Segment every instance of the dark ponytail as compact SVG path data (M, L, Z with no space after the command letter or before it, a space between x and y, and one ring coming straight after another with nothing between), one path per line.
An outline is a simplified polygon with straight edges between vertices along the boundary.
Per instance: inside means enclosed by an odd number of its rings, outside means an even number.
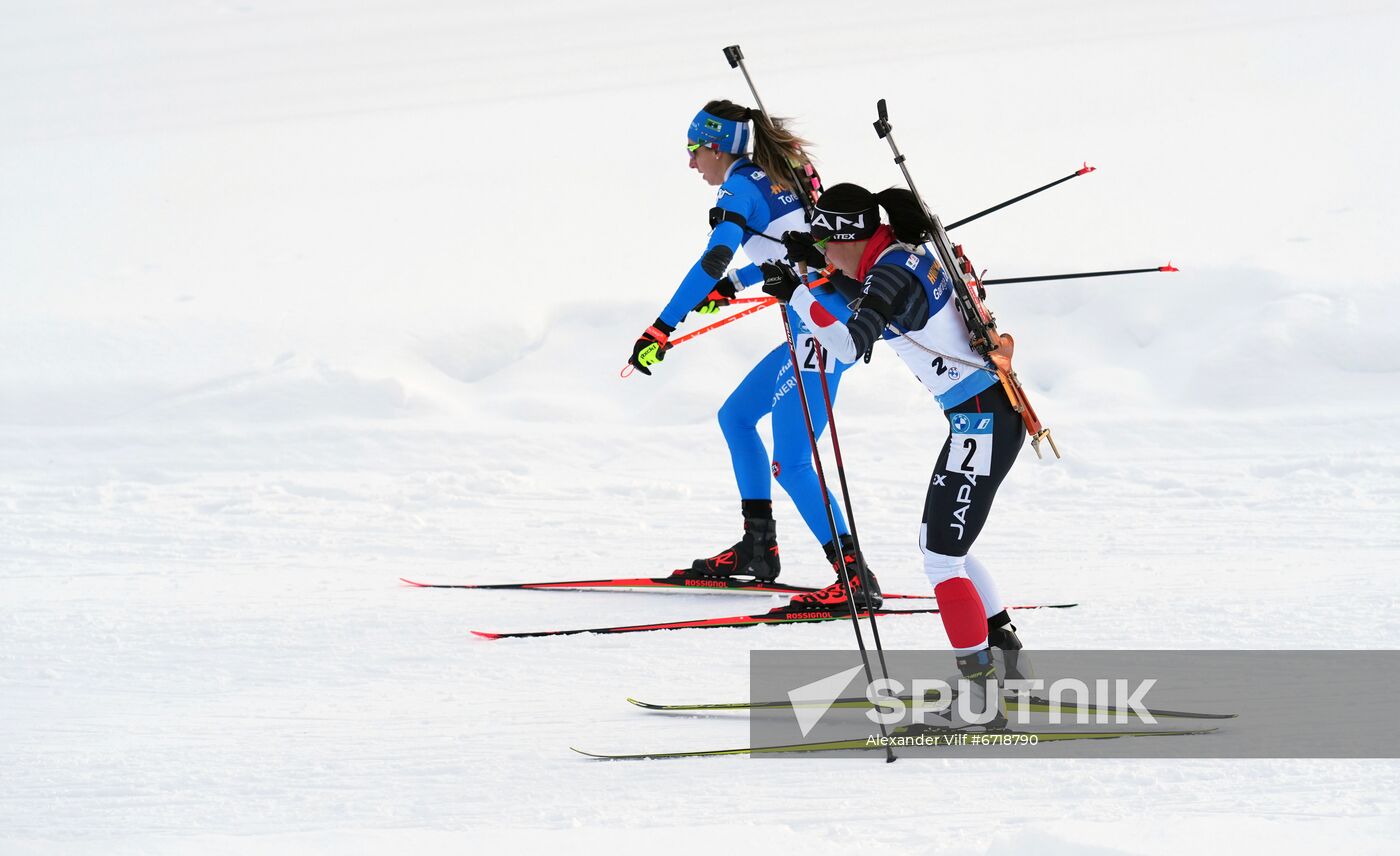
M715 100L706 104L703 110L723 119L739 121L751 121L753 125L753 147L752 160L775 182L790 191L796 191L792 177L794 167L799 171L810 162L804 151L811 144L786 128L787 120L769 118L761 111L741 106L727 100Z
M902 243L917 245L929 240L932 235L933 224L925 214L919 201L910 190L901 188L889 188L874 195L874 199L887 213L889 223L897 239Z

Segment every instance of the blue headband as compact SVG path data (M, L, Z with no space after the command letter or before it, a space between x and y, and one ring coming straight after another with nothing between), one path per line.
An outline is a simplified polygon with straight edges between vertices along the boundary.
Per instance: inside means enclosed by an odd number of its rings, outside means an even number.
M737 155L747 152L750 132L748 122L722 118L701 110L691 122L688 137L713 149Z

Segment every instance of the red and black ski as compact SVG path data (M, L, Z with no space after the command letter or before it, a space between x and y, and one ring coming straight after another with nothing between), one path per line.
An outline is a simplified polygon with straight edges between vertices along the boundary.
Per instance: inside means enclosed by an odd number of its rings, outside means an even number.
M823 622L837 620L848 620L853 616L848 612L834 612L820 608L787 605L759 614L697 619L648 624L560 630L496 633L476 630L470 631L475 635L489 639L556 636L582 634L612 634L664 630L691 629L735 628L770 625ZM937 607L902 610L878 609L873 613L880 617L939 613ZM1008 609L1069 608L1078 605L1074 603L1013 606ZM863 610L858 613L860 618L869 618L870 610Z
M588 580L488 584L438 584L421 582L400 578L402 582L415 587L463 589L589 591L635 592L683 592L701 594L780 594L789 595L814 592L816 588L790 585L776 582L756 582L725 578L702 576L678 570L668 577L654 578L623 578ZM933 595L901 594L883 594L884 599L933 599Z

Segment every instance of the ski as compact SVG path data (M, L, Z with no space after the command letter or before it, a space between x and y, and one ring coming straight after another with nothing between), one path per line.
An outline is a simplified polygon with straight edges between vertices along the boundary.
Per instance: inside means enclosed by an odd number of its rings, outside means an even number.
M1030 695L1024 702L1013 694L1005 696L1004 705L1008 711L1027 711L1035 713L1090 713L1096 715L1114 716L1121 715L1136 716L1137 712L1133 709L1054 701ZM702 713L706 712L792 709L795 705L786 701L679 704L655 704L628 697L627 702L650 711ZM1149 708L1142 709L1154 718L1231 719L1239 715L1231 713L1212 713ZM868 699L861 697L839 699L829 705L830 709L864 709L872 707ZM908 705L915 701L910 694L897 697Z
M698 594L752 594L765 595L778 594L791 595L816 591L814 587L797 586L774 582L748 581L692 574L686 571L675 571L671 576L655 578L617 578L611 579L480 584L446 584L421 582L400 577L401 581L411 586L422 588L505 590L602 591L611 592L684 592ZM884 599L933 599L933 595L905 594L883 594Z
M923 728L904 726L893 731L894 738L926 738L920 746L955 746L998 745L1027 746L1033 743L1128 738L1202 735L1216 732L1218 728L1102 731L1014 731L966 732L949 729ZM766 747L742 747L725 749L619 754L589 752L572 746L573 751L591 758L607 760L636 760L739 755L777 754L831 751L874 751L885 749L867 736L845 740L821 741Z
M648 624L557 630L500 633L472 630L472 634L489 639L559 636L582 634L617 634L660 630L734 628L768 625L811 623L839 620L849 620L853 615L849 612L838 612L805 606L793 607L789 605L758 614L687 620ZM901 610L883 609L873 610L874 614L880 617L939 613L937 607ZM1073 603L1007 607L1013 609L1068 608L1078 605ZM862 618L868 618L872 610L862 610L857 614Z

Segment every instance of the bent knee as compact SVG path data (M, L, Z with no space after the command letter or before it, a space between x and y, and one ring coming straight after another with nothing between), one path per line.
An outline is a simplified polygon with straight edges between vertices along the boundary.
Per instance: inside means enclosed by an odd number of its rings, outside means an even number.
M810 457L792 457L779 455L774 457L772 464L773 477L782 485L792 484L803 480L815 478L815 471L811 463Z
M940 584L948 580L966 576L966 555L953 555L932 550L926 545L926 539L921 536L920 547L924 557L924 571L931 584L936 587Z

